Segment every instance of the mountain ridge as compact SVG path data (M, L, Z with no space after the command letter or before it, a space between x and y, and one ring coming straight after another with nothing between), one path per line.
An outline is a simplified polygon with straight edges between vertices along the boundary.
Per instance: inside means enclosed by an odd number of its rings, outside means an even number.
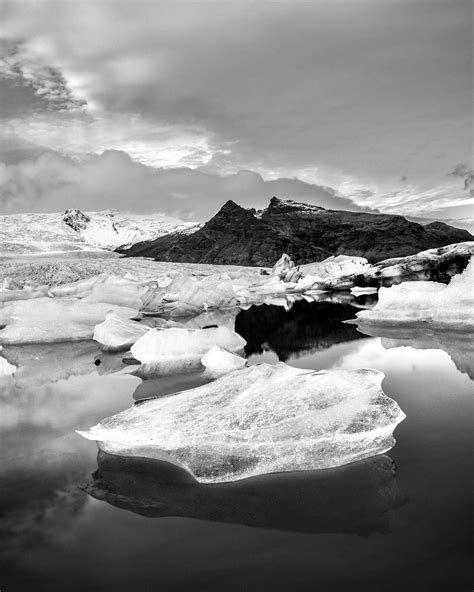
M321 207L273 197L265 210L245 209L231 200L227 201L216 214L195 231L185 235L176 232L148 241L138 242L128 249L117 249L126 256L145 256L164 261L265 266L271 265L285 252L298 264L320 261L332 255L345 255L362 256L374 262L384 259L414 254L420 251L474 239L469 232L441 223L433 223L426 227L398 215L332 210Z

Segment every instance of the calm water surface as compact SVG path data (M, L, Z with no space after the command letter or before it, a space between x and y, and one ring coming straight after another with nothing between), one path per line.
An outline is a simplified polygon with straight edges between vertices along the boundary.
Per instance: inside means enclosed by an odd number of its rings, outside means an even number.
M384 372L383 391L397 401L408 417L396 428L397 445L388 454L336 469L264 476L231 484L196 486L169 475L159 463L101 457L98 470L97 445L74 434L76 429L86 429L105 417L129 407L134 399L166 394L203 383L198 374L142 382L123 366L120 355L103 355L93 342L4 348L3 355L19 367L14 378L0 381L1 466L0 470L1 590L69 591L226 590L352 590L470 590L472 463L472 343L466 335L437 336L402 332L381 336L367 336L341 321L353 317L356 310L347 304L312 304L299 302L289 311L273 306L254 307L238 315L235 328L247 339L249 363L284 361L298 367L320 369L375 368Z

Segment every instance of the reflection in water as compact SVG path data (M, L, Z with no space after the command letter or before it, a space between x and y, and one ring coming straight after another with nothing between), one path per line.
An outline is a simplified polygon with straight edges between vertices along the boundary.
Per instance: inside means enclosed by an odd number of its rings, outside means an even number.
M465 332L427 329L418 327L408 328L358 324L358 330L368 336L381 337L382 346L386 349L405 347L411 347L417 349L440 349L445 351L450 357L459 371L466 374L474 381L474 332Z
M340 533L366 535L373 532L388 532L390 512L404 504L405 498L397 487L394 462L386 454L334 469L274 474L221 484L200 484L188 473L170 464L150 459L113 456L101 452L98 456L98 469L84 488L90 495L118 507L149 517L179 516L204 520L311 533Z
M342 321L354 318L357 311L351 304L337 304L326 302L308 302L303 300L294 303L290 311L280 306L268 305L253 306L246 310L241 311L236 317L235 330L248 341L245 350L247 355L262 352L269 349L276 353L281 361L285 361L296 355L327 348L335 344L343 342L349 342L363 337L354 325L341 323Z
M94 370L94 359L101 353L97 343L93 341L78 341L80 342L63 343L27 344L19 346L4 346L1 355L17 368L14 377L16 386L23 388L53 383L71 376L88 374Z

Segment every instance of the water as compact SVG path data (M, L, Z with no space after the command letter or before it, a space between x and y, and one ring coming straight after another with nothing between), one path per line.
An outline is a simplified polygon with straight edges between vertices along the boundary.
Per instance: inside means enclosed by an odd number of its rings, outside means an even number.
M384 371L383 391L399 403L408 417L396 428L397 445L387 454L337 469L265 476L232 484L197 486L163 477L164 467L156 463L101 457L99 471L96 445L74 434L127 407L136 399L155 394L164 394L199 384L202 378L192 375L143 382L123 367L120 355L103 355L93 342L6 348L4 354L20 367L15 380L3 379L0 403L1 441L1 589L46 591L243 590L469 590L471 495L472 357L466 336L392 332L383 336L367 336L341 321L354 316L355 310L349 304L310 304L300 301L289 311L267 305L240 312L235 325L248 341L249 363L282 359L295 366L315 369L371 367Z

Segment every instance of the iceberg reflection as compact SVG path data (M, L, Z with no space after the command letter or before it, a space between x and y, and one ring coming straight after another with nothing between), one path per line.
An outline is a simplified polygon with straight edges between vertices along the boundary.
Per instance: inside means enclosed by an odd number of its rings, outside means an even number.
M264 475L234 482L217 484L200 484L186 471L168 463L147 458L116 456L98 452L98 469L84 486L84 490L94 498L147 517L163 517L172 516L308 533L342 533L366 536L374 532L389 532L390 512L406 503L406 497L400 492L396 480L396 468L390 457L382 455L333 469Z

